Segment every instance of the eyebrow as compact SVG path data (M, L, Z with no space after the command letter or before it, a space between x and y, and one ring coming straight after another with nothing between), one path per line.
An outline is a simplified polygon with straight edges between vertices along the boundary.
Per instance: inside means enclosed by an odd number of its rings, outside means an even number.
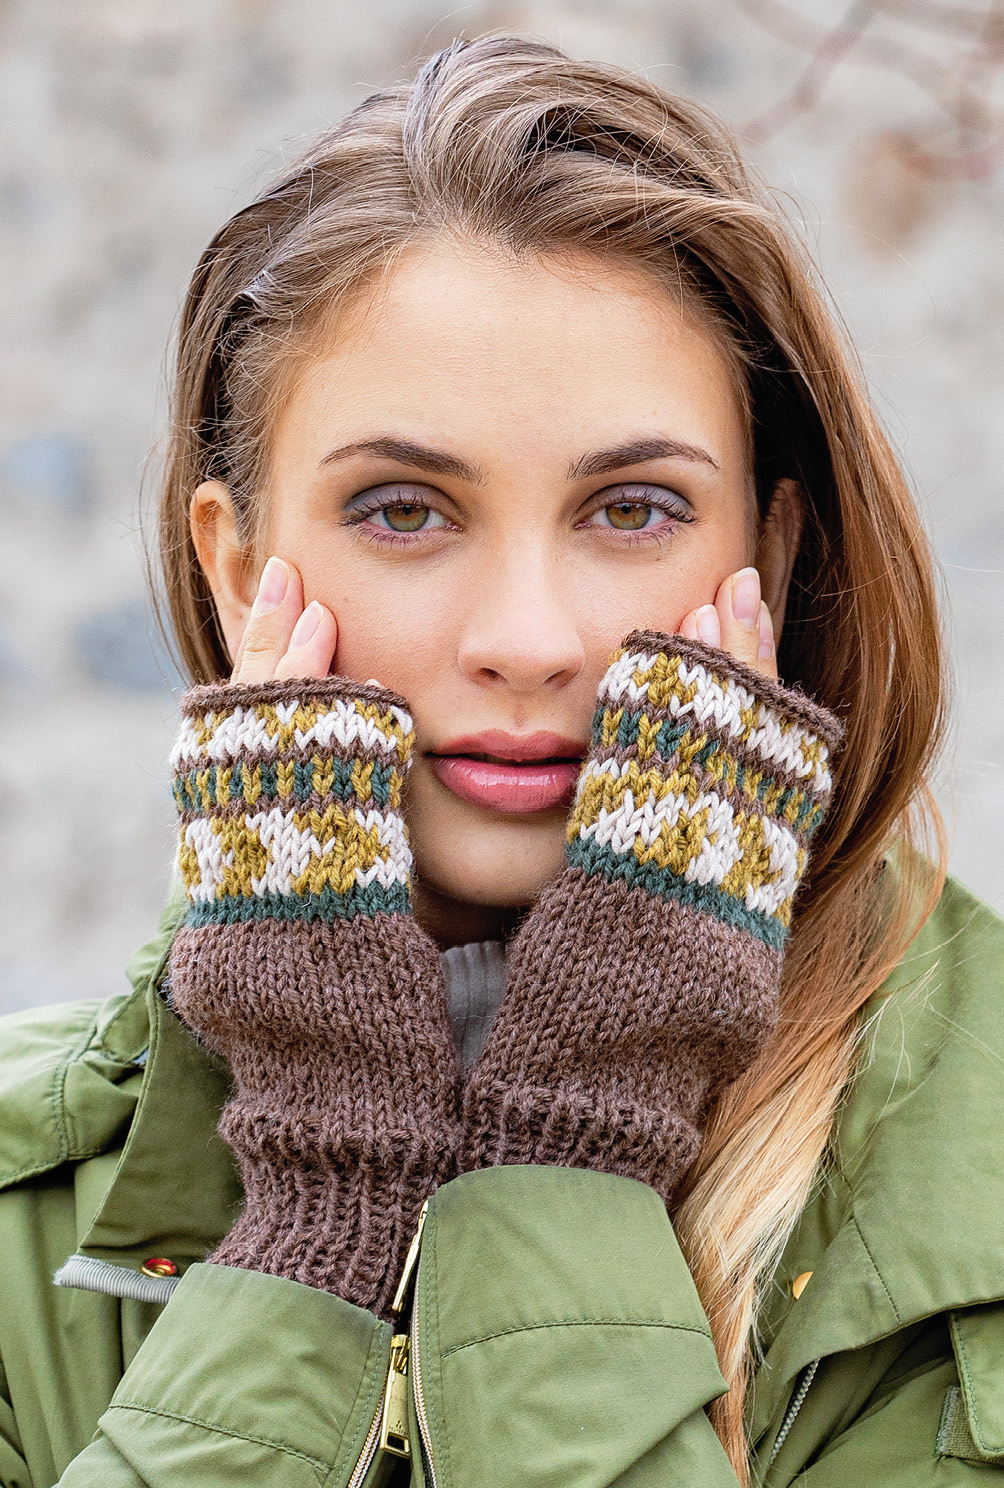
M329 451L320 462L321 467L361 454L372 454L436 474L448 476L475 484L483 483L484 473L477 467L450 453L406 439L383 436L354 442ZM589 452L570 464L567 473L569 481L600 475L633 465L663 458L673 458L705 463L718 470L718 462L701 447L667 437L647 437L626 442L613 447Z
M391 437L378 437L373 439L357 441L335 449L326 454L319 464L323 467L358 454L368 453L437 474L449 476L475 484L482 483L484 476L480 470L457 456L410 440Z
M666 437L648 437L627 442L611 448L588 453L569 466L568 477L574 479L603 474L629 466L663 458L675 458L708 464L718 471L719 464L704 448Z

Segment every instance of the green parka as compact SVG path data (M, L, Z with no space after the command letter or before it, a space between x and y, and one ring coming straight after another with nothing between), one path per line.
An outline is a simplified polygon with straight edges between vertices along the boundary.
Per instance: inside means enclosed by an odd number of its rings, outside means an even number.
M227 1071L194 1043L156 993L181 902L171 901L158 936L130 964L134 992L0 1019L0 1482L13 1488L231 1488L342 1488L388 1482L435 1488L668 1488L735 1488L736 1480L704 1411L723 1388L705 1316L664 1207L650 1188L628 1179L566 1168L502 1167L467 1174L439 1188L429 1204L417 1272L408 1396L411 1461L378 1451L375 1432L390 1357L391 1327L336 1297L283 1279L199 1262L229 1228L241 1197L229 1152L215 1132ZM750 1420L756 1482L775 1488L964 1488L1004 1468L1004 923L952 882L905 961L869 1007L869 1053L841 1111L832 1167L789 1243L768 1302ZM171 1261L181 1280L143 1274L151 1258Z

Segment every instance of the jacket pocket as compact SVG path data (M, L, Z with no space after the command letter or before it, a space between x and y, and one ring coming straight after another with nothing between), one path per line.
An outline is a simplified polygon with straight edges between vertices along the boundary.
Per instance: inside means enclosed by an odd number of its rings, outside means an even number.
M938 1450L943 1455L983 1462L1004 1462L1004 1308L998 1303L951 1312L949 1316L951 1335L960 1384L947 1392L938 1438Z

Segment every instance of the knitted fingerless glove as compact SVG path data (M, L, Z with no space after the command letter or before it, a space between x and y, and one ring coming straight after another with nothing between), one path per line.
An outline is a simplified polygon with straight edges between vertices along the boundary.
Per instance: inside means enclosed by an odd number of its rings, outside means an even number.
M633 1177L653 1186L668 1203L698 1154L703 1124L713 1097L749 1065L775 1028L783 950L795 892L805 869L808 843L823 817L832 788L828 757L842 735L839 721L798 692L772 682L717 649L662 633L637 631L627 637L601 682L590 752L581 771L563 867L523 922L510 947L508 989L465 1091L463 1170L514 1162L585 1167Z
M172 759L180 820L179 866L190 900L186 923L173 941L169 973L171 1007L204 1044L228 1060L234 1084L218 1128L235 1154L247 1200L242 1214L209 1260L301 1281L385 1316L422 1203L455 1169L459 1072L448 1019L438 948L409 912L411 855L398 805L413 742L412 722L401 699L377 685L329 679L195 687L183 699L184 724Z

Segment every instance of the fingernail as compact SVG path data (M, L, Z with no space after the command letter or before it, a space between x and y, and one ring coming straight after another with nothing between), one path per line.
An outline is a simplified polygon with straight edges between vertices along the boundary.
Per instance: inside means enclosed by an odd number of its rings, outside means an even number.
M266 613L278 607L285 597L289 579L289 568L280 558L273 556L268 559L261 575L255 602L255 608L260 613Z
M731 585L731 601L734 618L744 628L751 631L757 629L760 617L761 590L759 573L755 567L748 567L734 574Z
M772 658L775 651L775 639L772 618L767 603L761 602L759 616L759 659L764 660Z
M714 605L709 604L701 607L697 610L695 618L699 638L707 644L718 647L721 643L721 631L720 622L717 610Z
M315 633L320 623L322 612L322 606L316 601L312 601L303 612L297 621L291 636L289 645L291 649L300 647L308 643Z

